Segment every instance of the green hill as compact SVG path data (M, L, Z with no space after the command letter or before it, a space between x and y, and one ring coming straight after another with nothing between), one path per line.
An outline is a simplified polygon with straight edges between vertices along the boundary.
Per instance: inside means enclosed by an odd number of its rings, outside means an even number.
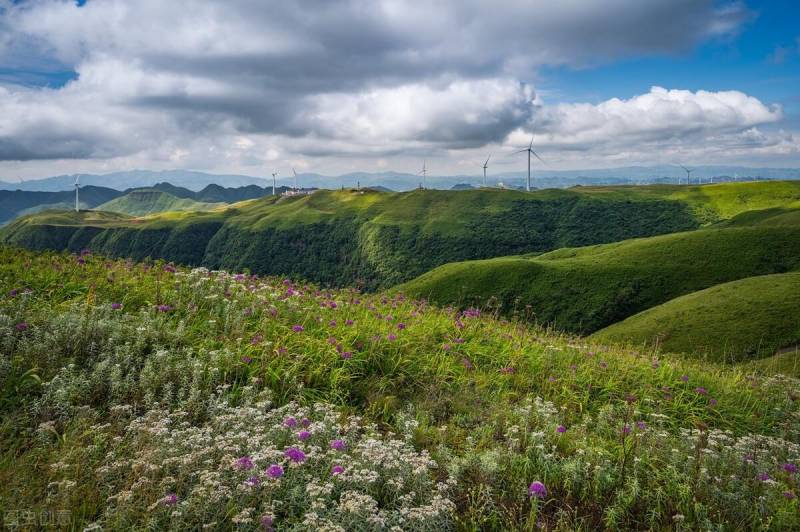
M181 198L167 192L156 189L135 189L124 195L97 206L96 210L120 213L135 216L141 216L170 211L206 211L215 209L225 206L225 203L211 203L199 202L189 198Z
M759 222L750 226L737 219L724 226L588 247L562 249L535 257L505 257L489 260L447 264L397 288L413 297L425 297L438 304L479 305L494 304L504 313L521 312L530 314L530 318L573 332L590 333L673 298L722 283L753 276L787 272L800 268L800 224L785 223L796 215L785 209L778 218L762 213L740 215ZM773 226L766 222L770 219L780 221Z
M752 277L715 286L676 298L641 312L597 332L591 337L602 342L629 342L634 345L657 346L664 352L683 353L715 361L738 362L771 356L781 349L800 343L800 272Z
M58 192L25 191L20 190L0 190L0 225L17 217L50 209L73 209L75 194L74 190L69 190ZM81 209L87 209L94 208L122 195L123 192L103 187L90 186L81 186L79 198Z
M564 247L582 246L693 229L754 208L786 207L800 201L800 182L760 182L706 186L578 187L568 190L543 190L530 193L506 190L438 191L430 190L395 193L350 190L318 192L304 196L277 198L270 196L244 202L224 211L155 215L145 220L98 224L75 223L54 228L36 215L18 220L0 232L0 241L34 249L92 249L111 256L158 257L181 263L270 274L290 275L332 285L361 284L369 288L390 286L413 278L444 263L525 253L540 253Z

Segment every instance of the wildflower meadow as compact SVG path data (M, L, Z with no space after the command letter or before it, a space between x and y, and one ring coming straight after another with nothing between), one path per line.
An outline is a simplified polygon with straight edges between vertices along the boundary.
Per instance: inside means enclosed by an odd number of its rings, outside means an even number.
M61 512L60 528L75 530L437 530L781 530L800 530L800 381L591 342L498 317L481 309L436 308L397 292L362 293L354 289L331 290L290 279L186 268L155 261L110 260L87 251L76 254L36 253L0 248L0 503L6 528L29 530L44 528L41 516Z

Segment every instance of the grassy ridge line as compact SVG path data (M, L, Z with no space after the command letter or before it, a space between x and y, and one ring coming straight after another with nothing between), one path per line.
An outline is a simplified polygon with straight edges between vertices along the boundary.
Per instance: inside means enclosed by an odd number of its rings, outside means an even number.
M686 205L676 201L628 198L624 200L578 191L545 191L529 194L515 191L483 190L458 192L438 191L417 191L406 193L382 193L371 191L320 191L312 195L290 198L268 197L235 205L223 211L204 213L169 213L144 219L88 220L86 214L46 213L17 220L2 231L2 242L34 249L66 249L76 251L85 246L112 256L157 257L181 263L292 276L340 286L360 282L369 287L387 286L406 280L446 262L524 252L545 251L566 245L581 245L686 229L699 225ZM180 240L181 246L166 245Z
M713 228L580 248L561 249L532 258L508 257L443 265L397 288L414 297L429 298L433 303L466 305L485 304L491 300L507 313L517 310L531 313L536 320L573 332L590 333L673 298L722 283L757 275L786 272L800 268L800 225L740 226Z
M267 197L238 204L222 211L207 213L167 213L143 219L87 220L83 215L52 225L52 212L20 219L0 233L1 242L35 249L78 250L85 246L107 255L138 258L156 257L180 263L269 274L289 275L331 285L361 284L369 288L386 287L408 280L444 263L523 253L539 253L563 247L581 246L691 229L743 210L785 205L800 198L800 182L762 182L693 187L664 186L585 188L528 192L501 190L444 191L415 191L404 193L381 193L373 191L320 191L312 195L289 198Z
M658 346L663 352L684 353L703 359L735 363L774 355L779 349L800 342L800 272L752 277L718 285L682 296L646 310L597 332L590 337L601 342L629 342L635 345Z

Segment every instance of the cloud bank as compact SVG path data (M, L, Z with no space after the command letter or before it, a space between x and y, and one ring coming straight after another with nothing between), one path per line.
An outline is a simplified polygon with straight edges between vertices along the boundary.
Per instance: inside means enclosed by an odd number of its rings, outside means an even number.
M451 171L480 151L501 150L533 138L550 152L549 161L634 161L653 153L720 153L723 149L765 154L797 152L799 144L792 133L761 129L781 121L782 110L738 91L692 92L654 87L646 94L596 103L547 103L534 90L542 66L586 68L627 57L684 52L704 40L733 38L750 15L743 3L688 0L512 1L500 7L493 1L465 0L430 3L405 0L307 0L295 3L246 0L177 2L108 0L87 2L82 8L69 1L36 0L20 3L0 0L0 65L74 71L77 78L57 88L0 83L0 162L0 167L40 169L70 159L114 169L135 166L187 167L244 171L278 163L333 172L362 165L364 170L385 164L387 156L402 162L425 156L437 158Z

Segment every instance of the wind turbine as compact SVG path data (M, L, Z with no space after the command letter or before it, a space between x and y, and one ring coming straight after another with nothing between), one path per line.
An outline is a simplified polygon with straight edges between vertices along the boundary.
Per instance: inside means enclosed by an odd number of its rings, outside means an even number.
M294 177L294 189L296 193L298 191L297 180L297 173L293 167L292 170Z
M79 213L79 177L80 176L76 175L74 184L75 188L75 211Z
M682 169L686 171L687 175L687 186L690 185L690 174L695 170L684 167L683 165L680 165Z
M272 173L273 180L272 193L273 196L276 195L276 178L278 174L277 170Z
M531 166L531 153L544 164L544 162L532 148L533 138L532 135L531 141L528 147L515 152L514 154L522 153L523 152L527 152L528 163L527 182L526 190L531 192L531 172L530 174Z
M427 171L426 166L426 162L424 159L423 164L423 166L421 171L416 174L418 175L422 175L423 177L423 184L422 188L426 190L426 175Z
M483 166L482 164L483 172L483 187L485 188L487 185L487 173L488 163L490 159L491 155L490 153L485 162Z

